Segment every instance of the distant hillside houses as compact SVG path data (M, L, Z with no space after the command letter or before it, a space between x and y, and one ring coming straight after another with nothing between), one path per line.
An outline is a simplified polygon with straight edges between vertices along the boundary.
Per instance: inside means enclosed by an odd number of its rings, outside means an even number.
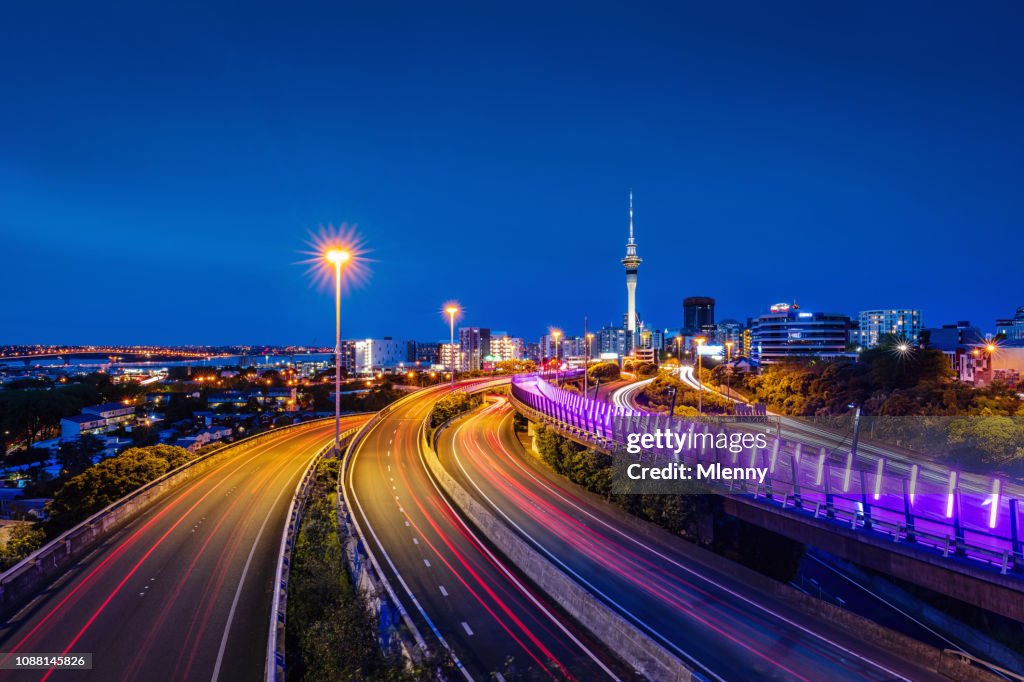
M98 435L114 431L126 425L131 425L135 418L135 406L116 402L91 406L83 408L80 414L62 418L61 423L61 439L73 439L85 434Z

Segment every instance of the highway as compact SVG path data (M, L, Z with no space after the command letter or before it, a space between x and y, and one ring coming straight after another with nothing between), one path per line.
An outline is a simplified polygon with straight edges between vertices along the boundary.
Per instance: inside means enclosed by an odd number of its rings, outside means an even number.
M915 480L909 487L918 543L931 545L941 550L944 538L952 533L951 480L960 492L962 525L973 551L983 560L997 563L1009 546L1009 499L1024 497L1024 486L1012 478L1001 479L997 489L992 476L953 470L944 462L926 455L861 438L857 450L860 465L874 488L872 512L875 521L887 521L895 528L906 521L902 487L903 481ZM765 432L772 441L777 434L790 444L800 444L806 452L815 453L826 447L831 454L832 491L846 490L849 486L842 476L845 455L849 454L851 434L824 427L810 418L786 417L772 414L770 425L731 423L733 429ZM803 499L809 504L826 504L820 489L821 477L812 465L801 469ZM636 402L637 394L652 380L645 380L619 388L611 396L610 402L620 408L636 411L645 409ZM861 512L856 493L844 496L836 493L836 504L852 515ZM779 457L778 469L771 472L775 482L793 480L789 457ZM681 379L695 389L700 389L692 368L684 365L681 372ZM855 480L851 489L856 490L859 481ZM874 473L884 469L881 478ZM705 385L704 391L714 391Z
M463 522L430 477L420 455L419 438L422 422L447 387L434 387L405 398L379 422L371 426L353 450L344 482L346 499L374 555L424 641L433 650L448 649L466 679L510 678L523 679L543 678L596 680L625 678L617 663L523 578Z
M0 680L124 680L260 680L264 667L275 567L286 514L299 478L317 450L333 438L334 420L307 428L282 432L218 461L213 467L167 494L90 553L0 628L0 652L93 653L92 671L0 671ZM365 416L343 418L343 429L365 422Z
M443 434L438 448L444 465L471 492L519 531L520 535L615 610L710 679L798 679L925 680L931 676L910 663L754 589L740 579L701 561L700 553L683 540L661 532L638 534L623 512L578 489L528 458L512 429L512 407L503 399L451 427Z

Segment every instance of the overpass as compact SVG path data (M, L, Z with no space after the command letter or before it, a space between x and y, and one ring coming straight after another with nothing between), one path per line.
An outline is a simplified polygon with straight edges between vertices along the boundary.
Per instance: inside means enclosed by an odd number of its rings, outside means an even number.
M711 447L684 451L681 461L689 465L719 463L728 466L759 466L769 470L763 485L733 481L714 490L723 496L726 513L855 562L1017 620L1024 620L1024 589L1019 500L1000 494L1000 484L986 494L963 486L956 470L937 480L934 472L911 466L905 475L894 470L887 459L876 455L841 456L825 447L814 450L798 438L771 437L767 449L753 449L741 455ZM534 374L513 378L510 398L519 411L570 438L623 460L626 431L665 429L675 432L716 433L750 428L749 424L716 420L684 420L600 402L556 387Z

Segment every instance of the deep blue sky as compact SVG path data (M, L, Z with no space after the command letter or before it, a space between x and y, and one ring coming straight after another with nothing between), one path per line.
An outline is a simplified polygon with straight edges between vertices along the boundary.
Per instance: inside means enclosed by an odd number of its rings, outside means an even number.
M309 288L299 254L309 230L328 223L356 223L376 259L370 283L345 297L344 335L438 339L448 335L439 307L453 297L466 307L465 324L489 326L535 339L551 324L578 333L586 313L594 325L622 318L626 297L620 260L627 229L626 192L635 190L640 314L655 326L677 326L684 295L707 294L719 299L719 317L745 318L780 300L796 300L806 309L849 312L872 307L921 307L927 325L968 318L986 328L1024 302L1024 42L1021 4L849 3L468 3L428 9L429 3L332 3L272 8L253 2L154 9L151 3L27 3L8 3L0 33L0 342L329 343L333 333L331 296Z

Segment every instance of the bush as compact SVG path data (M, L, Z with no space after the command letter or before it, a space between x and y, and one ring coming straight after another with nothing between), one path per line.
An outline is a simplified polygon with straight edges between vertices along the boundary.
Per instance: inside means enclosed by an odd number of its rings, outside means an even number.
M70 479L57 489L52 500L47 505L46 510L49 516L46 530L57 532L63 531L149 482L195 458L196 454L177 446L157 445L128 449L114 457L103 460Z
M436 428L445 422L480 405L483 400L479 394L470 394L460 391L456 391L447 394L436 402L431 416L431 427Z
M45 540L45 532L34 524L25 523L11 526L7 530L7 539L0 551L0 567L4 570L14 565L44 544Z
M603 382L619 380L621 377L621 372L617 363L611 362L602 362L591 366L588 370L588 376L590 380L595 382L599 380Z

